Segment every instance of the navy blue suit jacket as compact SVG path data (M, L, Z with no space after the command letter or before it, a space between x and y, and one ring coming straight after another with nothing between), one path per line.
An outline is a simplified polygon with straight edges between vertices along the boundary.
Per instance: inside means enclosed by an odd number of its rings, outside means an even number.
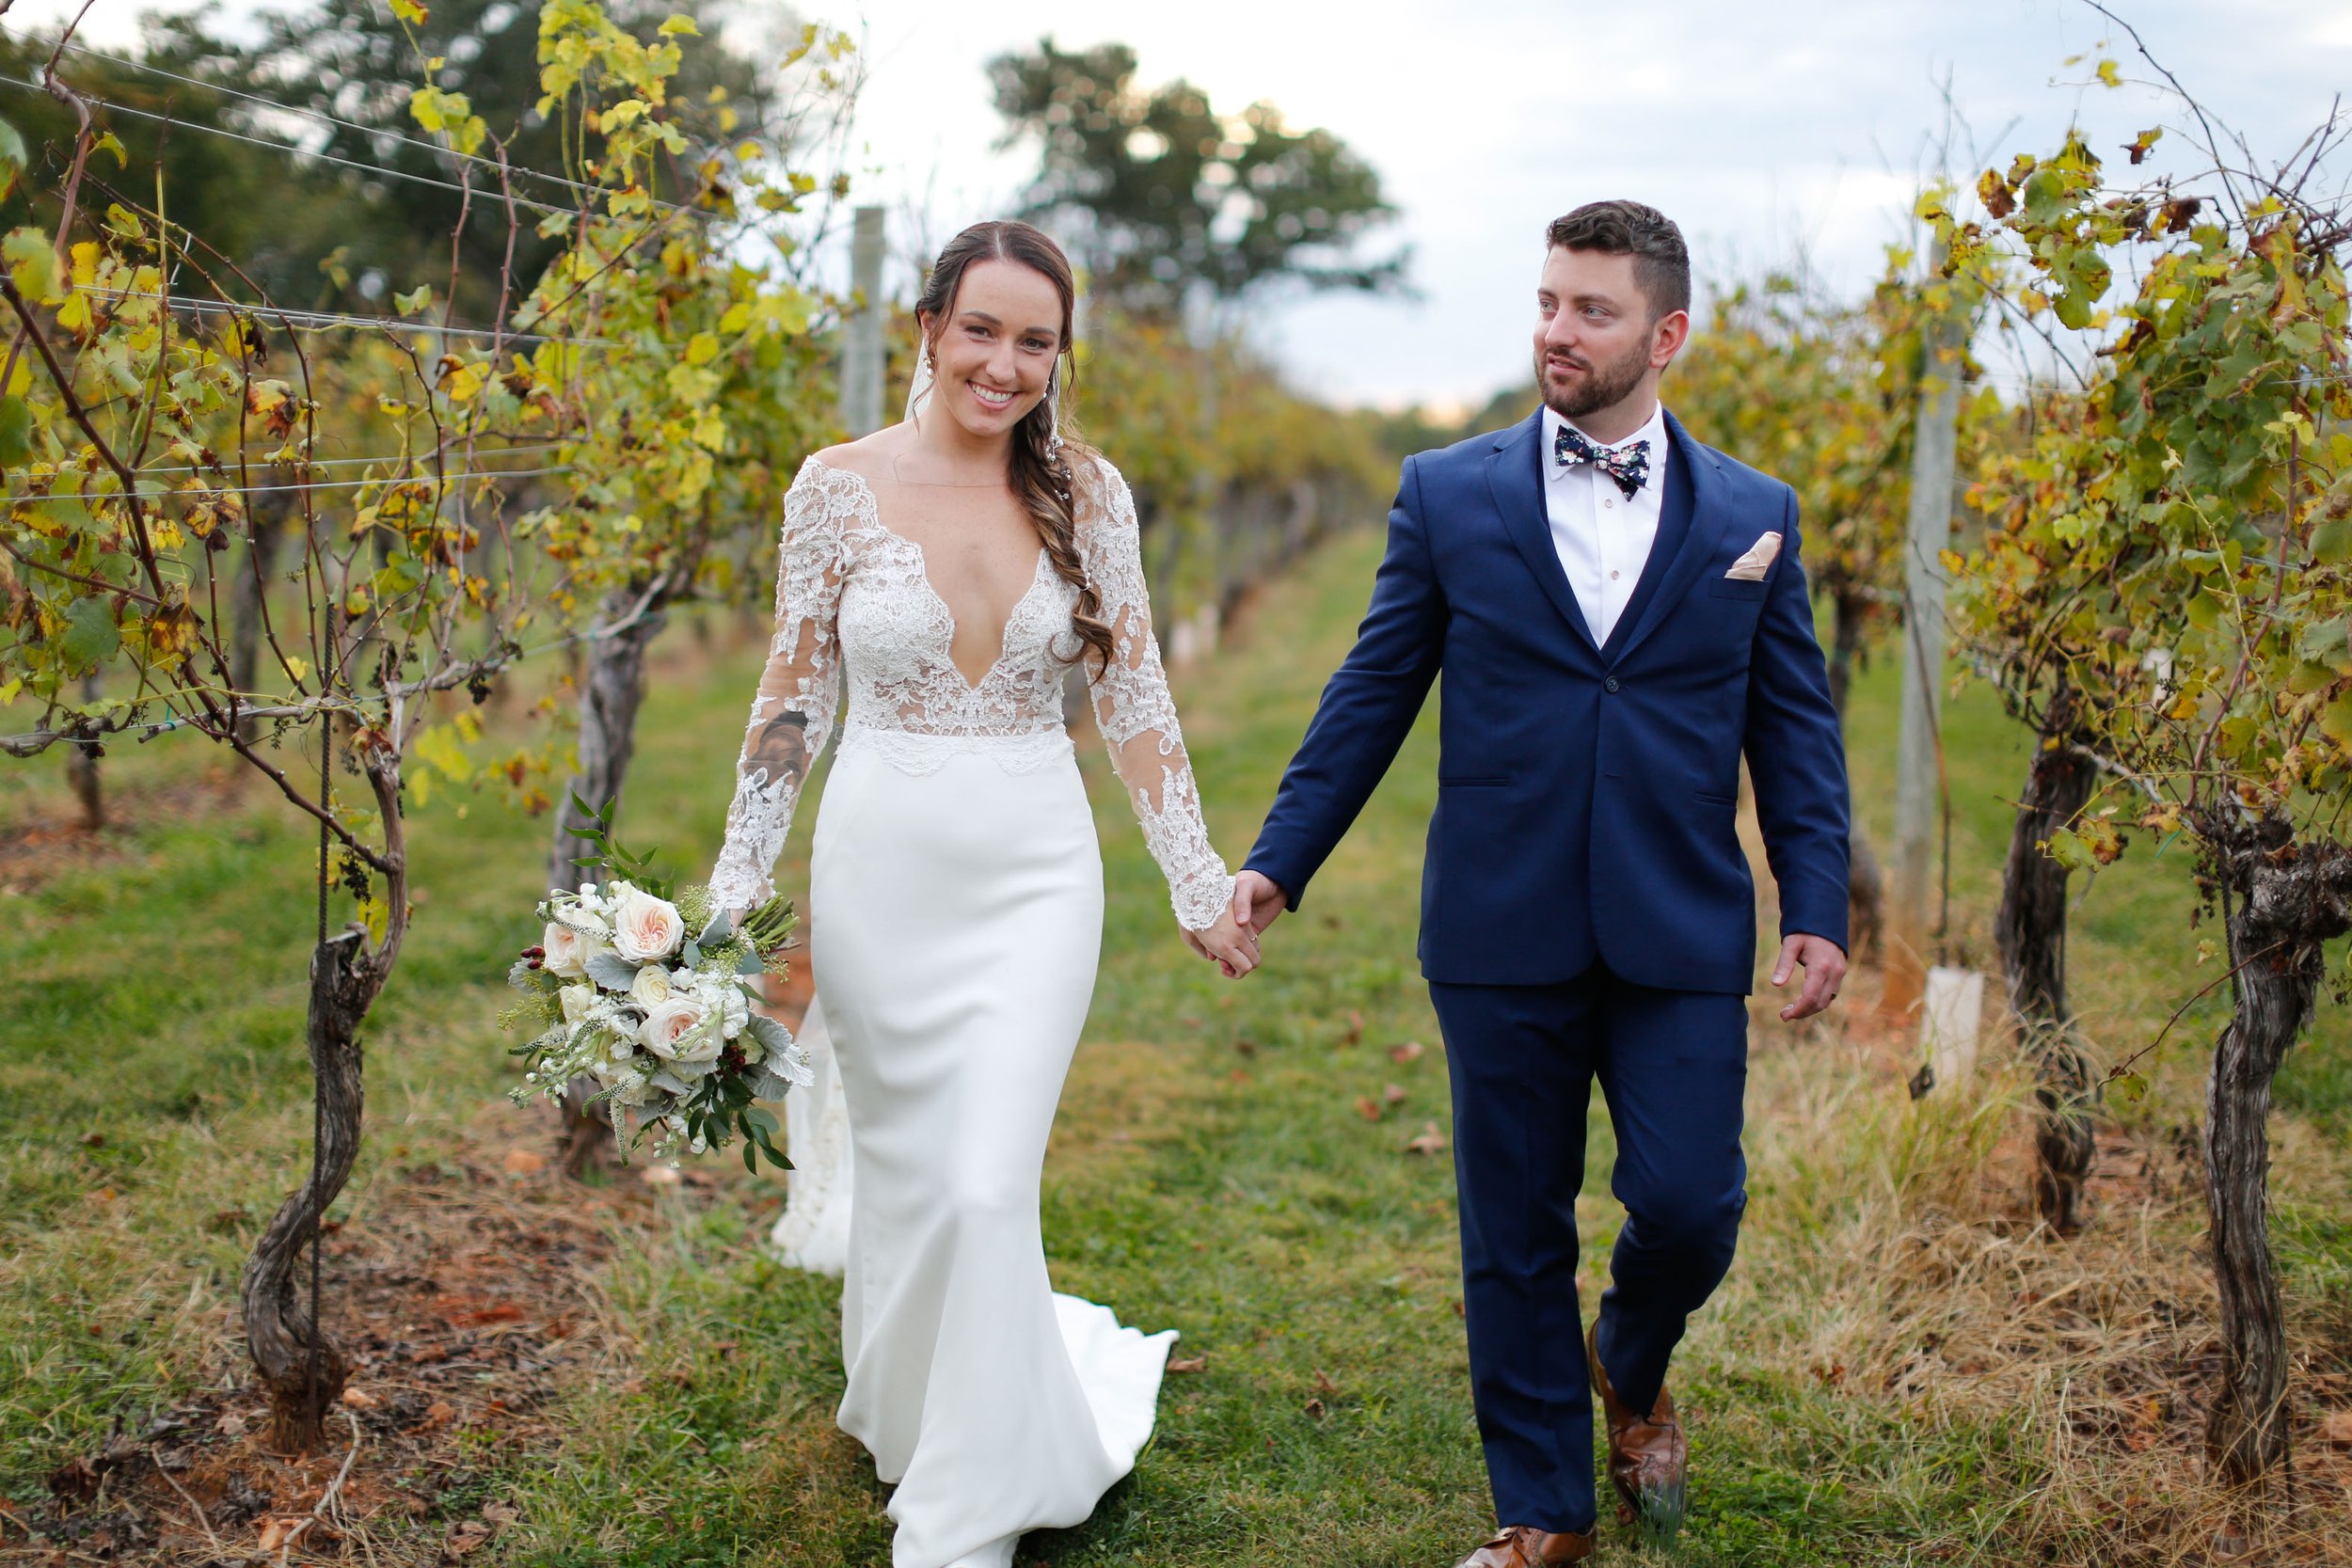
M1598 958L1622 978L1657 989L1744 993L1752 989L1756 942L1752 877L1734 828L1740 759L1745 752L1786 935L1804 931L1847 945L1849 801L1842 745L1801 566L1796 499L1790 488L1693 441L1671 415L1660 529L1645 569L1606 645L1593 640L1557 555L1545 508L1541 410L1518 426L1406 459L1390 518L1388 546L1355 647L1329 681L1247 864L1282 887L1294 908L1389 767L1442 669L1438 795L1424 862L1420 957L1427 979L1454 984L1543 984L1573 978ZM1783 535L1780 553L1760 582L1726 578L1726 570L1768 531Z

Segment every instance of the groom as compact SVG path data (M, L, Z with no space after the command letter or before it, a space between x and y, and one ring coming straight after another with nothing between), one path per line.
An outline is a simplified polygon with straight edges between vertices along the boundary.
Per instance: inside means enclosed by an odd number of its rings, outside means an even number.
M1734 824L1744 754L1783 920L1773 986L1805 973L1784 1021L1814 1015L1834 999L1846 968L1848 799L1840 735L1812 624L1791 489L1696 443L1659 403L1660 377L1689 335L1689 257L1676 224L1641 203L1603 200L1549 225L1534 341L1543 407L1518 426L1406 460L1367 616L1285 776L1234 896L1254 929L1294 908L1394 757L1442 668L1438 803L1427 836L1420 958L1445 1038L1452 1084L1472 1393L1501 1529L1460 1568L1534 1568L1589 1557L1597 1523L1592 1461L1595 1397L1603 1410L1619 1519L1670 1537L1683 1513L1687 1449L1665 1372L1687 1321L1725 1275L1744 1199L1740 1132L1755 930L1753 882ZM1619 1149L1611 1186L1628 1212L1591 1335L1581 1325L1574 1206L1584 1170L1587 1104L1598 1080Z

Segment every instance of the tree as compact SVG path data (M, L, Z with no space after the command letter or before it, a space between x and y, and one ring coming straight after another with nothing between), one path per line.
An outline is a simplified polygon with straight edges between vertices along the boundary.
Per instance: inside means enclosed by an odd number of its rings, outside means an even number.
M675 41L648 50L595 7L555 0L541 14L542 55L551 61L540 107L580 147L604 127L602 156L571 170L584 192L558 253L519 309L517 325L548 339L505 377L525 393L532 418L561 433L560 464L569 475L522 523L527 536L568 571L556 608L593 616L576 701L576 769L556 797L548 886L579 886L580 831L623 796L645 681L644 656L674 606L699 597L759 597L771 574L736 570L735 539L754 560L771 539L798 458L835 436L829 346L811 330L824 301L784 272L794 242L768 226L798 213L821 183L808 173L770 173L780 151L748 140L695 150L673 120L682 56ZM848 40L807 28L785 67L809 66L809 94L830 113L846 107ZM648 194L660 167L679 156L704 197L694 209L662 209ZM605 1139L580 1107L595 1085L581 1083L564 1124L567 1165L576 1169Z
M529 776L529 757L484 758L472 709L555 610L596 600L631 539L652 533L675 553L681 519L713 513L730 483L771 483L753 475L716 400L732 375L787 393L808 302L714 247L707 236L766 198L754 150L690 166L691 207L660 203L650 173L691 147L664 108L691 19L666 21L647 43L583 0L548 0L540 90L596 181L541 236L570 241L513 328L506 303L525 294L508 267L493 274L488 327L460 328L426 285L393 294L402 317L323 344L189 228L166 185L151 204L86 201L80 180L100 139L69 85L49 79L81 128L48 209L64 214L57 232L20 226L0 242L0 296L16 339L0 375L0 459L13 503L0 518L0 704L28 695L42 706L38 729L7 740L10 754L190 731L231 751L320 828L308 1031L318 1113L310 1176L263 1229L241 1282L243 1321L280 1448L314 1447L348 1370L317 1314L319 1222L351 1173L363 1126L362 1023L394 971L408 926L409 813L441 786ZM558 448L557 471L602 468L602 483L518 518L501 478L503 447L517 437ZM462 96L430 85L410 91L418 127L466 158L495 145ZM210 567L237 545L255 583L246 604L258 631L249 671L234 632L239 598ZM262 579L265 540L282 527L297 548L292 593ZM24 150L0 135L0 198L24 171ZM613 627L594 625L541 645L609 641ZM311 1246L310 1303L295 1289L296 1259ZM96 671L110 673L104 698L83 695ZM519 209L496 203L519 233ZM331 930L337 907L358 918Z
M2267 1112L2273 1077L2312 1014L2328 941L2352 929L2352 848L2340 834L2352 787L2352 457L2347 213L2316 191L2321 159L2339 143L2332 122L2270 177L2248 175L2216 140L2204 146L2217 189L2200 195L2166 180L2114 187L2079 132L2047 158L2022 156L1978 185L1992 228L1938 213L1955 269L1975 268L2024 315L2091 334L2098 348L2080 394L2045 401L2029 449L1996 467L1979 493L1991 524L1980 550L1953 559L1965 641L2014 707L2103 774L2103 788L2042 842L2061 865L2080 868L2114 860L2131 824L2194 850L2203 898L2219 905L2235 1006L2214 1048L2205 1120L2206 1194L2222 1323L2222 1377L2205 1439L2217 1474L2233 1487L2262 1488L2284 1465L2289 1430L2288 1370L2279 1284L2267 1239ZM2158 136L2152 130L2128 144L2136 164ZM2128 298L2106 305L2118 277L2136 279ZM2133 1057L2107 1075L2128 1086Z
M315 0L258 14L259 38L219 27L218 14L204 9L159 19L149 33L143 63L296 110L301 120L241 98L152 77L147 90L167 92L252 135L294 140L340 166L248 148L238 154L270 179L291 168L325 207L307 223L272 230L254 249L222 248L262 261L281 298L310 299L316 290L348 309L373 309L391 280L451 273L461 311L476 319L498 305L496 279L509 273L527 290L565 242L536 230L536 219L595 197L580 167L591 146L540 104L540 7L509 0ZM712 44L681 55L672 98L691 109L676 121L705 146L739 134L773 140L782 84L758 63ZM484 125L484 142L467 150L437 143L411 111L419 76ZM711 8L701 0L620 0L608 10L612 26L658 48L659 29L674 14L692 21ZM679 148L638 174L658 200L692 202L697 157ZM521 230L511 230L498 197L499 174L458 156L492 150L512 169L512 195L532 206ZM453 235L459 263L450 269Z
M1392 291L1404 287L1406 254L1367 261L1359 247L1395 216L1375 170L1327 130L1290 130L1272 103L1256 103L1236 115L1218 115L1202 90L1182 80L1148 91L1136 86L1136 52L1115 42L1072 54L1046 39L1030 54L1007 54L989 62L996 107L1007 122L1000 148L1034 138L1042 154L1040 173L1025 194L1022 214L1066 232L1093 293L1140 316L1173 317L1197 294L1225 305L1284 282L1313 290Z
M1903 555L1929 289L1909 248L1891 246L1881 281L1859 308L1820 296L1795 270L1773 273L1715 295L1705 325L1669 372L1673 405L1695 436L1793 486L1804 525L1811 588L1829 604L1832 631L1826 658L1833 702L1843 721L1853 675L1874 646L1903 626ZM1852 827L1850 895L1858 953L1871 946L1881 924L1882 879L1878 862L1857 818ZM1959 441L1963 470L1994 437L2006 417L1990 389L1980 386L1963 402Z

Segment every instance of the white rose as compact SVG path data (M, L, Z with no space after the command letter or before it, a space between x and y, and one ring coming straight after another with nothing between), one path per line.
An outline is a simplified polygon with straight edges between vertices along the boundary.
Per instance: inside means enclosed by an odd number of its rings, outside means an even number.
M564 986L558 992L564 1019L567 1024L577 1025L587 1019L596 998L596 991L594 986L582 983Z
M650 1052L670 1061L703 1064L717 1058L724 1041L718 1028L707 1027L714 1020L713 1011L699 994L682 991L651 1008L639 1033L640 1042Z
M568 926L551 922L545 927L542 943L544 954L542 964L548 972L564 978L585 979L585 963L592 950L592 942L587 936Z
M659 964L648 964L639 970L628 993L630 1001L639 1007L649 1010L671 998L676 990L670 974Z
M682 916L673 904L633 888L620 897L612 911L612 945L623 958L634 964L666 958L679 948L686 935Z

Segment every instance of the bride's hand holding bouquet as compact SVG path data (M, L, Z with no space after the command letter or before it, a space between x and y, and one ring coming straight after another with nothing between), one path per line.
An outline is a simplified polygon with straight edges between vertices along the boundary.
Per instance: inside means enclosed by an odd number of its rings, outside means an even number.
M675 1162L680 1154L724 1148L739 1133L747 1169L762 1155L781 1169L790 1164L774 1142L775 1115L755 1104L813 1082L808 1059L783 1025L752 1010L760 975L787 973L787 948L798 920L791 902L778 895L740 914L713 907L706 887L673 888L645 856L628 852L612 837L609 804L580 834L595 851L574 863L604 874L575 892L554 890L536 907L545 933L513 964L508 980L525 998L501 1015L501 1023L537 1027L535 1037L511 1051L527 1062L524 1082L508 1091L512 1100L560 1099L571 1079L585 1074L601 1085L590 1101L605 1102L625 1158L651 1132L655 1153Z

